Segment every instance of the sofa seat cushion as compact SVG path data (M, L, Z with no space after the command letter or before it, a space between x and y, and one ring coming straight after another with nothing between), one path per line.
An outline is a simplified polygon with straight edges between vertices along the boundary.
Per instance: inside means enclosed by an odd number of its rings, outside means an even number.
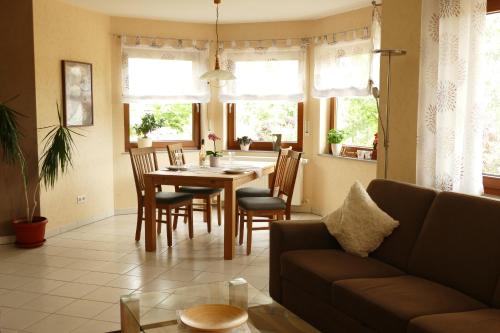
M281 276L285 279L303 288L307 292L320 298L330 304L331 302L331 290L333 281L354 278L382 277L403 275L404 273L398 269L377 260L370 258L363 258L349 254L341 250L327 249L319 250L299 250L286 252L281 255Z
M424 316L413 319L409 324L408 333L446 333L450 332L457 333L496 333L500 332L500 309L484 309L473 311L441 314Z
M406 332L408 322L414 318L425 315L444 313L470 311L485 308L484 304L458 291L431 281L408 275L403 276L369 279L353 279L334 282L332 290L332 301L334 306L348 315L358 320L363 324L377 331L388 333L397 332Z

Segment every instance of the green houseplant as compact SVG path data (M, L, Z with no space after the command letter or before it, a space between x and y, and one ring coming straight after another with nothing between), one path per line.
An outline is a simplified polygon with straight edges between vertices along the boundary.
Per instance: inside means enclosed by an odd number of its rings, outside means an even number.
M251 138L247 136L243 136L240 138L239 136L237 139L238 144L240 145L240 149L243 151L248 151L251 144L253 142Z
M23 115L6 105L13 99L0 104L0 148L2 152L2 161L8 164L18 166L23 183L26 216L12 221L16 234L16 244L21 247L31 248L40 246L44 243L45 227L48 220L44 217L34 215L38 204L37 197L42 185L47 189L53 188L60 175L64 174L72 165L72 153L75 147L72 134L81 135L64 126L62 114L57 103L58 124L42 128L48 131L43 140L44 146L39 168L40 172L34 184L30 184L30 180L28 176L28 165L23 151L20 145L21 134L17 118Z
M134 130L138 136L138 148L151 147L152 145L152 139L148 137L148 134L164 126L164 119L157 119L154 114L150 113L146 113L141 119L141 123L133 126Z
M338 156L340 153L341 148L341 144L345 137L345 134L343 130L330 129L327 134L328 140L331 146L332 154Z

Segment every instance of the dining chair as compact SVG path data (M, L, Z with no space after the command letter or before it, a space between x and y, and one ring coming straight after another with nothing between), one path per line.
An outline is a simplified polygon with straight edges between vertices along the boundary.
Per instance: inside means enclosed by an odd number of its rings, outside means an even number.
M194 211L203 211L204 220L207 224L207 230L209 234L211 232L212 214L212 202L213 198L216 198L218 226L220 226L222 222L221 209L221 195L222 189L206 187L186 186L176 186L175 189L177 193L188 193L193 195L194 199L198 199L202 200L202 203L194 203ZM170 165L185 164L185 156L182 144L177 143L167 145L167 148ZM176 230L178 220L178 216L175 216L173 226Z
M278 156L276 162L274 174L269 183L269 188L259 187L245 187L241 188L236 191L236 198L237 200L244 197L269 197L274 196L277 189L279 189L284 173L289 152L291 151L291 148L281 148L278 153ZM236 215L235 217L236 225L239 220L239 211L237 208L235 213ZM235 237L239 236L238 235L238 226L235 230Z
M283 220L285 216L288 221L291 217L291 204L298 170L302 153L291 151L287 154L286 163L276 196L264 197L245 197L238 199L239 221L239 244L242 245L244 236L244 224L247 223L247 247L246 251L247 255L251 255L252 235L252 230L269 230L269 224L278 220ZM253 222L263 222L268 223L267 227L253 227ZM269 216L269 219L255 220L254 216Z
M180 215L187 219L189 239L193 239L193 195L188 193L168 192L162 191L161 186L157 186L155 196L156 206L158 210L157 225L157 233L161 234L161 224L164 223L167 225L167 243L170 248L172 245L172 215L175 219ZM145 188L144 175L158 170L158 163L155 148L131 148L129 151L133 172L137 195L138 203L137 222L135 240L139 242L142 228L142 223L145 219ZM166 220L162 220L163 213L165 210ZM181 208L185 213L179 214ZM174 214L171 210L175 210Z

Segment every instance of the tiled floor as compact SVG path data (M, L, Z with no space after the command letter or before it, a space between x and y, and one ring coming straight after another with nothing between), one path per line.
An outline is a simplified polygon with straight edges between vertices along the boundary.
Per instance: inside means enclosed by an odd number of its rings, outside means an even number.
M23 250L10 246L0 246L0 333L21 332L103 332L119 329L119 295L153 291L163 291L192 284L226 280L236 277L244 277L257 288L267 292L268 285L268 246L269 240L267 231L255 231L251 257L245 255L245 246L237 246L237 257L231 261L223 261L222 227L214 226L211 234L206 233L206 226L201 222L195 223L195 238L189 241L186 228L182 223L174 235L174 246L169 249L166 245L166 230L160 235L156 253L145 253L143 240L134 242L135 224L135 215L124 215L111 218L50 238L42 248ZM315 215L295 214L293 219L317 219ZM198 222L200 216L194 216Z

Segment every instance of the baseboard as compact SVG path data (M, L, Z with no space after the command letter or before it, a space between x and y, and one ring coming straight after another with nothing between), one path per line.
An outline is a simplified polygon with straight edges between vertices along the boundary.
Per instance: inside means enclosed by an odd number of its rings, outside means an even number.
M102 215L97 216L89 219L77 221L70 223L66 224L62 226L47 230L46 233L46 238L54 237L54 236L73 230L77 229L83 226L87 225L106 219L114 216L114 212L109 212Z
M15 241L15 236L11 235L12 236L0 236L0 245L13 244Z

